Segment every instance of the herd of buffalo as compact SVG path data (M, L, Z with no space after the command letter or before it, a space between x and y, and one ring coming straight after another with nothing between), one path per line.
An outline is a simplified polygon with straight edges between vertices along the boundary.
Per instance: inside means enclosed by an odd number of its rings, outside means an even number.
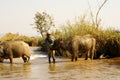
M93 36L88 34L88 35L81 36L77 36L77 35L73 37L68 38L63 40L64 39L59 39L55 41L53 46L56 51L60 53L61 53L61 49L63 51L68 51L71 55L71 61L77 61L77 58L81 56L84 56L86 61L89 57L91 60L100 58L101 54L102 55L105 57L119 57L120 55L120 48L119 48L120 46L116 44L115 43L113 47L106 46L109 45L107 44L112 45L111 42L106 43L106 44L103 48L105 49L103 50L99 49L99 48L97 49L96 47L97 41ZM28 62L29 62L31 54L30 55L29 45L26 43L22 41L6 41L8 42L1 43L0 46L0 62L3 62L5 58L6 59L9 59L11 64L12 62L13 64L13 58L17 58L22 57L22 58L25 63Z

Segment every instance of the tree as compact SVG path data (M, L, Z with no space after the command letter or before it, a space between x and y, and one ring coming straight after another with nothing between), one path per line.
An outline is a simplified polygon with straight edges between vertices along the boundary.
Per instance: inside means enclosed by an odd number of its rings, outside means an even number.
M96 14L96 20L95 18L96 27L99 28L99 25L98 16L100 12L100 11L105 4L108 0L104 0L103 2L98 9L98 10Z
M98 17L101 10L105 4L108 0L103 0L103 1L98 8L98 9L95 15L95 19L93 18L94 16L92 11L91 6L88 0L86 1L88 1L88 5L90 10L90 15L92 19L92 23L95 24L96 28L98 29L99 28L99 24L100 22Z
M37 12L35 15L34 19L35 21L35 26L36 24L35 28L37 29L37 33L38 31L43 37L43 33L48 31L49 29L50 31L50 27L51 29L54 25L53 19L50 15L45 12L39 13L41 12Z

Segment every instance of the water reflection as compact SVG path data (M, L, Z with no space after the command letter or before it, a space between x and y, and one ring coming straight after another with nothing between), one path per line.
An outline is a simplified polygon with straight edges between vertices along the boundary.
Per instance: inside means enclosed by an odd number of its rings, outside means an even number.
M25 77L29 77L31 75L29 73L31 72L31 68L30 65L26 64L2 64L1 62L0 67L0 77L3 77L0 79L5 78L15 78L16 79L24 77L25 79Z
M120 68L119 64L120 62L120 58L116 58L118 59L111 59L95 60L87 60L87 61L82 59L78 59L80 60L76 62L68 62L63 65L61 65L61 62L59 66L58 65L59 64L56 64L57 66L57 70L55 66L55 68L57 71L57 73L56 73L50 77L50 80L109 80L107 79L114 80L119 80L120 76L119 77L120 72ZM51 67L52 67L52 65L48 65ZM115 63L117 62L117 64L113 64ZM53 69L55 72L54 68ZM110 65L111 64L113 65Z
M56 68L56 64L49 64L49 71L52 72L56 72L57 71Z

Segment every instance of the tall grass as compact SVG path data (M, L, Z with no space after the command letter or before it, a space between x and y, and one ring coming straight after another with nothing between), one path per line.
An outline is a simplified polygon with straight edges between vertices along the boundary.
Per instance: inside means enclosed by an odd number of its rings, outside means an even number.
M119 41L120 39L120 32L113 29L109 28L105 30L101 28L96 28L95 24L93 24L88 21L87 22L85 18L83 18L79 20L74 22L75 23L71 22L73 23L69 22L67 22L66 25L62 25L61 27L62 31L62 37L65 38L71 37L75 35L80 35L80 36L84 35L89 34L93 35L97 40L103 40L104 41L110 39Z
M68 21L66 24L61 26L62 31L60 35L64 39L71 37L75 36L73 35L78 35L82 36L88 34L89 34L96 38L97 46L96 44L96 49L102 52L103 51L104 51L106 43L108 43L106 44L110 47L113 47L113 45L116 46L116 44L115 44L116 42L119 47L120 50L120 31L116 31L116 30L110 28L106 29L106 30L99 27L98 29L95 24L93 24L89 21L84 18L86 17L79 19L78 21L72 22ZM112 45L109 45L110 42ZM118 52L119 54L120 52L120 51Z
M31 46L38 46L38 40L40 39L33 37L26 36L22 35L17 34L19 33L14 34L12 33L8 33L6 34L2 37L0 39L0 43L8 41L23 41L27 43Z

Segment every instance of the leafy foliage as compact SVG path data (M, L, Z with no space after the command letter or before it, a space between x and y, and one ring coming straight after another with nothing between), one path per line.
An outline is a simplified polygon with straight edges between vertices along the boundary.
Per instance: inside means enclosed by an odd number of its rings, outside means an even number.
M43 32L48 32L46 31L50 30L51 27L54 26L53 18L48 14L45 12L39 13L41 12L37 12L35 15L35 19L34 17L36 27L34 27L38 30L36 31L39 32L43 37Z

